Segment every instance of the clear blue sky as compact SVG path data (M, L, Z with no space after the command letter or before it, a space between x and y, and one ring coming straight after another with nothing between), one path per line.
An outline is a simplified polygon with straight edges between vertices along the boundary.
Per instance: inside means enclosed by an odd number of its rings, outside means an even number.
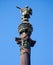
M17 35L18 38L19 36L17 29L18 26L21 22L21 15L18 9L16 9L16 5L20 6L21 7L25 7L25 5L27 5L33 9L33 15L31 17L30 22L33 26L34 30L31 36L32 39L37 41L37 43L31 50L31 65L53 65L53 0L0 0L0 65L20 65L20 49L18 45L16 43L14 39Z

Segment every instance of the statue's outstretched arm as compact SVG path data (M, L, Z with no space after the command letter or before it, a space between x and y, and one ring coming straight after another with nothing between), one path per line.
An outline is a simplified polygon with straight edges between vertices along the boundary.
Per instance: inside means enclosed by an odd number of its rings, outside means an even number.
M20 9L21 12L23 12L23 8L21 8L17 6L15 7L19 9Z
M20 7L16 6L16 8L21 9Z

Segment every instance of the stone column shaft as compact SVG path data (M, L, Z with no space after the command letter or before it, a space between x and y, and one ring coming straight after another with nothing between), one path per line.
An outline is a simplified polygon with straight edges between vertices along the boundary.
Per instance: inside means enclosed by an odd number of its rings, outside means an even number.
M20 55L20 65L30 65L30 55L27 53L22 53L24 54Z

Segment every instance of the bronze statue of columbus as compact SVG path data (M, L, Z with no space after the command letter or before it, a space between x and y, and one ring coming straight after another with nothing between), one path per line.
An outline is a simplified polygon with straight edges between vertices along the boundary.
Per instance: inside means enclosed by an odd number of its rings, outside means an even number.
M21 8L17 6L15 7L19 9L20 9L20 10L22 14L22 21L25 21L23 20L27 21L29 21L27 20L31 17L29 16L32 15L32 9L27 6L25 8Z

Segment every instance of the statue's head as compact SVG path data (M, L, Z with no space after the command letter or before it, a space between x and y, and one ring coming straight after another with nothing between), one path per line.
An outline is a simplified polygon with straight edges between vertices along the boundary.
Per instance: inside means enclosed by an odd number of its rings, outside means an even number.
M25 7L26 8L28 8L27 4Z

